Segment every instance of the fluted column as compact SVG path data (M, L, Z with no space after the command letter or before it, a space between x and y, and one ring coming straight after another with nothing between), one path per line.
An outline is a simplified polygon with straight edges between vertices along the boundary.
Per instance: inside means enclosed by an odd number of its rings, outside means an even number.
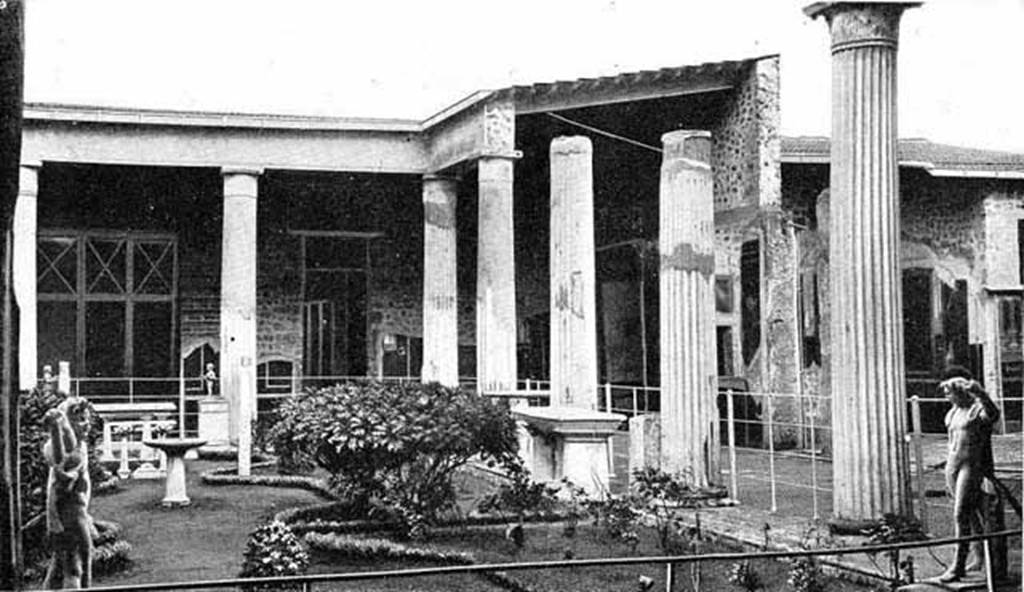
M478 245L476 315L477 363L478 389L483 390L505 390L515 388L517 376L516 341L516 316L513 211L513 170L514 156L490 155L478 159Z
M19 191L14 211L12 260L13 274L13 289L19 312L19 335L18 352L19 386L20 390L31 390L38 381L37 340L37 261L36 257L37 227L38 178L41 163L23 163L20 168Z
M597 372L595 262L593 199L592 145L587 137L556 137L550 145L550 357L552 405L574 407L597 410Z
M257 193L260 170L225 167L222 172L224 183L224 206L223 219L220 316L221 328L221 391L229 404L229 436L238 446L238 474L247 476L250 472L251 452L251 426L256 410L256 344L257 322L256 311L257 233Z
M438 382L447 386L458 386L458 350L456 220L457 183L454 178L426 175L423 182L424 226L424 282L423 305L423 365L421 374L423 382Z
M713 288L714 268L714 209L710 161L711 133L704 131L675 131L662 136L664 151L661 173L659 204L661 391L661 464L663 471L684 473L696 486L719 482L718 449L718 414L716 404L715 314Z
M908 463L904 437L906 429L899 238L900 225L897 159L896 72L899 22L902 12L920 2L861 3L827 2L808 7L808 15L826 17L831 31L833 64L831 167L830 298L831 381L834 472L834 520L856 523L878 519L885 513L909 514Z

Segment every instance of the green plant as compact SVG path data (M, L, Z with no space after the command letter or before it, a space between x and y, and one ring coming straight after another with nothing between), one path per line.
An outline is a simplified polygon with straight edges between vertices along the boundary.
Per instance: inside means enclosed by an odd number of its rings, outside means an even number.
M239 575L243 578L277 577L299 575L305 572L309 564L309 555L297 537L283 522L273 521L257 528L250 536L247 542L242 569ZM299 590L300 586L287 586L279 584L257 585L246 588L253 591L272 590Z
M558 504L558 487L547 484L533 481L519 458L508 459L505 464L506 482L501 484L495 492L484 497L477 503L477 510L483 514L494 513L500 516L509 528L508 537L519 548L523 547L525 532L524 527L527 514L552 512Z
M728 581L738 588L747 592L754 592L765 589L765 585L759 572L754 568L749 560L733 563L728 574Z
M675 510L682 507L691 508L699 506L703 493L688 485L688 480L684 474L673 475L650 467L634 470L630 498L637 506L638 513L646 514L653 519L660 546L667 554L681 554L693 552L700 538L700 527L688 527Z
M813 557L807 556L805 557L797 557L789 560L790 567L787 581L793 588L795 592L825 592L824 577L819 564Z
M602 498L591 503L591 511L595 516L597 523L602 525L607 536L613 540L628 544L634 553L639 542L639 530L642 514L636 507L635 500L628 496L619 496L607 495Z
M455 497L452 481L455 471L476 456L493 463L508 462L515 457L517 446L514 421L506 410L468 391L434 384L387 384L371 382L363 384L346 384L309 392L286 401L278 408L279 420L272 432L273 446L281 458L293 463L313 462L331 474L331 486L341 495L367 508L383 506L389 516L405 525L407 536L419 536L443 511L452 508Z
M927 537L920 522L911 517L888 513L874 526L863 533L869 538L869 545L885 545L895 543L925 540ZM914 571L913 556L908 556L902 561L898 549L894 549L883 554L889 559L889 581L890 589L894 590L903 585L914 583ZM869 554L869 559L882 571L875 561L874 554Z

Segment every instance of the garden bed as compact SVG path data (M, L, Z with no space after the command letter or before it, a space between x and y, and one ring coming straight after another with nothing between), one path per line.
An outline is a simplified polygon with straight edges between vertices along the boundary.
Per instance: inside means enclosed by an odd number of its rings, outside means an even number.
M579 525L573 537L565 536L565 523L526 524L522 548L506 537L504 526L449 527L434 531L428 543L396 542L383 533L337 534L308 533L304 539L314 552L310 573L369 571L445 565L553 561L570 558L581 559L656 556L664 555L653 532L648 529L641 533L636 546L610 539L603 527L587 524ZM500 589L548 591L619 591L636 589L641 578L650 578L654 589L665 590L665 567L654 563L600 567L515 570L499 575L496 581L468 575L419 577L394 581L338 583L327 586L331 590L407 590L463 590ZM699 567L700 590L739 590L729 579L734 562L703 562ZM768 590L792 590L787 581L790 564L775 560L761 560L750 563ZM697 573L689 564L677 566L675 590L692 590ZM703 540L697 543L696 552L703 554L741 551L725 542ZM823 575L824 589L843 591L868 590L872 588Z

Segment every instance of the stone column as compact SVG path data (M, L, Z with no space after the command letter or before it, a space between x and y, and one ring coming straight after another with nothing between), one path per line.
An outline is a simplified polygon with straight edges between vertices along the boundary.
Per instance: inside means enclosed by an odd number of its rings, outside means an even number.
M661 386L661 467L669 473L683 472L697 487L719 482L718 412L716 404L715 313L713 288L714 272L714 207L710 161L711 135L705 131L675 131L662 136L664 148L659 203Z
M423 305L423 365L421 374L423 382L438 382L446 386L458 387L458 324L457 301L456 217L457 181L452 178L428 175L423 179L424 227L424 282Z
M593 199L592 145L588 137L555 137L550 146L550 367L552 405L597 410L597 372L595 262Z
M249 475L251 456L251 425L256 409L256 343L257 321L256 315L257 231L257 192L260 169L226 168L222 171L224 182L224 201L221 282L221 391L229 404L230 440L238 446L238 471L240 475Z
M19 191L15 207L13 222L13 288L19 311L19 333L18 352L19 386L20 390L31 390L38 382L37 339L37 218L38 176L41 163L23 163L20 168Z
M835 523L857 525L880 518L885 513L909 514L908 461L903 437L906 432L899 233L900 229L897 156L896 77L898 28L901 12L921 2L888 2L870 3L824 2L807 7L807 15L826 17L831 31L833 64L830 227L831 375Z
M478 390L514 390L517 381L516 316L513 215L513 169L514 155L490 155L481 157L478 161L479 204L476 321Z

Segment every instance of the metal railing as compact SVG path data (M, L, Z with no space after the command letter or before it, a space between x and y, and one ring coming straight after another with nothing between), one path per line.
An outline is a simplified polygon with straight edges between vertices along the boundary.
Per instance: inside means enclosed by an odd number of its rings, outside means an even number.
M821 395L733 390L719 391L721 459L732 497L747 505L785 513L817 519L831 511L832 496L831 431L830 399ZM174 402L177 406L177 432L188 437L198 433L198 403L204 396L202 378L154 378L130 377L116 379L72 378L72 392L90 395L94 402ZM936 508L948 515L948 500L933 496L938 469L928 466L925 452L926 442L950 404L943 398L911 397L908 402L908 439L914 491L921 519L926 525ZM339 375L335 376L291 376L272 379L261 377L257 386L270 386L257 394L257 422L272 422L277 403L293 394L297 387L314 388L336 383L375 380L402 383L419 381L419 377L405 376L372 377ZM634 417L660 409L660 388L605 383L597 385L599 409ZM509 404L548 405L550 401L550 382L533 379L520 380L514 389L481 393L488 398L506 400ZM997 403L1004 409L1000 429L1018 426L1022 397L1000 399ZM462 376L459 383L468 388L475 388L475 378ZM624 482L628 468L619 465L616 476ZM122 390L105 391L104 386L120 382Z
M509 563L472 564L362 572L354 572L242 579L238 578L214 580L155 583L92 587L99 592L154 592L160 590L196 590L226 588L251 589L256 586L286 586L306 592L312 592L317 584L363 581L373 581L459 574L480 574L531 570L574 569L614 566L659 565L664 571L665 589L670 592L674 586L677 566L692 564L769 560L785 560L804 557L819 558L864 554L871 555L950 545L958 542L983 541L986 557L991 555L991 541L996 538L1021 536L1021 530L1017 529L958 538L948 538L880 545L787 551L718 553L697 555L626 557ZM834 561L822 560L827 565L886 581L891 579L891 575L853 568ZM996 588L990 570L987 570L987 589L993 592Z

